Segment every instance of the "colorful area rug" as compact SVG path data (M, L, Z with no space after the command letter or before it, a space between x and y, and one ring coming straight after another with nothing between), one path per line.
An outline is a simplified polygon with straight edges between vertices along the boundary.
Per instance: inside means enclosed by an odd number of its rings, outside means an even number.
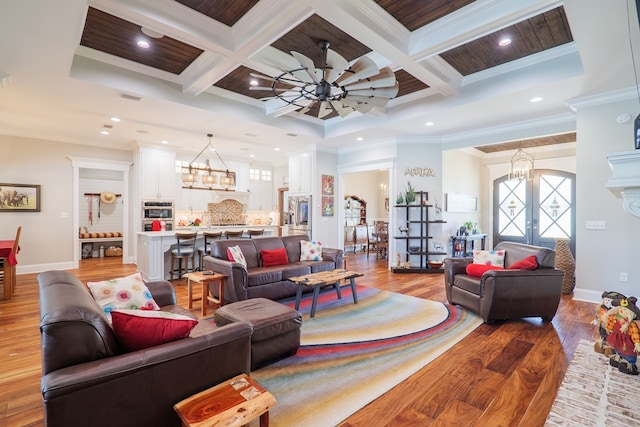
M593 342L581 340L577 348L573 359L566 373L553 404L545 425L549 427L558 426L604 427L609 426L640 426L640 377L621 373L618 369L609 366L607 357L593 350Z
M270 413L271 426L334 426L417 371L458 342L482 323L481 318L461 308L395 293L359 286L357 290L359 303L354 306L350 287L342 287L342 299L338 300L334 290L327 290L320 295L315 317L310 319L311 294L301 300L300 310L303 315L301 346L297 354L252 373L252 377L274 394L278 403ZM284 301L293 308L294 301Z

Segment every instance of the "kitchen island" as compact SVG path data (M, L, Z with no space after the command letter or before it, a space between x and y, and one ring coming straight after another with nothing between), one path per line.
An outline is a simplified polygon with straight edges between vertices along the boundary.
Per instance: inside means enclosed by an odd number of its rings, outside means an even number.
M171 251L175 247L176 243L175 233L182 232L198 231L198 241L196 246L200 246L204 245L202 233L206 231L213 232L231 230L244 230L246 235L246 230L251 229L265 229L265 237L278 235L278 226L274 225L236 225L234 226L224 226L198 227L202 230L187 228L181 229L179 228L174 231L159 231L137 232L136 242L137 248L136 264L145 281L170 280L170 273Z

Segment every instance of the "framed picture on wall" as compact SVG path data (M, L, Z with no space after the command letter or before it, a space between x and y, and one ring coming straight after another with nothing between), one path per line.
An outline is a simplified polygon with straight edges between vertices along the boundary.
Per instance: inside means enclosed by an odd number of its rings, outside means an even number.
M473 212L477 211L477 197L469 195L463 195L459 194L447 193L446 206L448 212Z
M322 216L333 216L334 214L334 197L332 196L323 196L322 199Z
M0 212L40 212L40 185L3 183L0 183Z
M334 195L334 176L330 175L322 175L322 195Z

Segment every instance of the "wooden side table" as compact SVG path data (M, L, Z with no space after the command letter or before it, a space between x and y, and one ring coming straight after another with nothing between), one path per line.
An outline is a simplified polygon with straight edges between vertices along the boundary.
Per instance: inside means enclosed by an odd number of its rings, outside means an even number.
M241 374L227 381L192 396L174 405L175 410L181 418L183 427L241 426L246 424L260 416L260 427L269 427L269 410L277 403L275 397L246 374Z
M227 277L226 275L215 273L210 275L206 275L201 272L192 272L184 275L183 277L187 278L188 294L188 308L192 310L193 301L202 301L202 316L206 316L206 312L210 302L216 304L220 307L224 304L224 283ZM192 282L200 283L202 287L201 297L193 297ZM218 299L209 294L209 283L217 283L218 287Z

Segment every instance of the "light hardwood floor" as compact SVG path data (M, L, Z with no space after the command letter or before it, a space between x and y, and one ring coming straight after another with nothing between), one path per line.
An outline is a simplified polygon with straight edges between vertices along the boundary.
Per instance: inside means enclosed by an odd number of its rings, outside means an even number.
M558 313L551 324L543 324L538 318L504 322L491 326L483 324L445 354L343 422L341 426L485 426L542 426L579 340L592 338L593 327L590 323L595 314L595 304L574 301L568 296L563 296ZM0 426L39 426L44 425L39 381L41 373L37 274L18 275L15 294L10 301L0 301ZM365 273L357 280L359 284L437 301L445 301L442 275L394 274L387 270L385 261L375 261L375 255L350 254L347 268ZM136 271L135 265L122 265L119 258L82 260L79 270L70 270L84 282L122 276ZM174 282L179 304L186 307L186 282L179 279ZM200 316L200 308L197 302L192 312Z

